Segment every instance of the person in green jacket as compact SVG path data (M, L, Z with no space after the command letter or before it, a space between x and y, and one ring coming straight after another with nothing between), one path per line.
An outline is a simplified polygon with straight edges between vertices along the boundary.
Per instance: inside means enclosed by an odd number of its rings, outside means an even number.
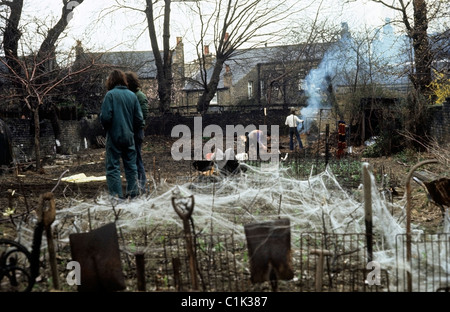
M136 160L139 188L140 194L145 194L146 190L145 186L147 181L145 169L142 157L142 144L144 139L144 135L145 121L148 116L149 107L148 106L148 100L145 94L141 90L141 85L138 77L135 72L128 71L126 74L127 79L128 87L131 91L135 93L141 106L142 111L144 120L144 126L134 134L136 153Z
M133 198L138 195L137 178L136 153L134 138L134 133L140 130L144 125L144 120L141 107L135 94L128 89L127 84L126 76L124 72L119 70L113 70L108 77L106 82L107 92L103 100L101 108L100 120L102 125L106 132L106 174L108 190L111 196L122 198ZM120 160L122 159L127 184L125 197L123 196L122 183L120 173Z

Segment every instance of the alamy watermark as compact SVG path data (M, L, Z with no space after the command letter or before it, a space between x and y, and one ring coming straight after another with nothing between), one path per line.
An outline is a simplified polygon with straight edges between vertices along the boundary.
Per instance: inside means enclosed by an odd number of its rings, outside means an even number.
M66 278L66 280L67 284L71 286L76 285L81 285L81 267L79 262L77 261L71 261L67 263L66 268L66 269L70 270Z
M74 8L80 4L78 1L71 1L66 4L66 9L72 11L67 15L66 20L68 24L73 17L73 12Z
M248 152L248 160L259 160L278 162L280 153L279 150L279 125L274 125L270 126L270 130L266 125L260 125L258 129L255 125L249 125L245 127L242 125L226 125L225 134L220 126L216 125L207 125L203 130L202 117L194 117L194 126L193 133L187 125L177 125L172 129L171 136L180 138L171 146L171 154L174 160L202 160L206 159L207 154L215 150L220 150L225 151L232 148L236 155ZM260 130L257 135L250 135L248 138L248 151L245 147L245 133L249 134L256 130ZM211 138L206 142L203 146L203 138ZM225 150L223 144L225 137ZM270 148L268 148L268 143L270 143Z
M376 285L379 286L381 285L381 266L379 262L375 261L371 261L367 263L366 268L366 269L371 270L373 270L368 273L366 280L367 284L370 286Z

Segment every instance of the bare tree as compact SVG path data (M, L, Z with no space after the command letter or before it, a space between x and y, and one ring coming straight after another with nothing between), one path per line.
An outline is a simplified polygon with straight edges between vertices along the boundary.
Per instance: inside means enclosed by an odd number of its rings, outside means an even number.
M63 5L62 8L61 16L57 23L50 29L41 44L39 50L37 54L37 58L38 62L42 63L43 69L41 70L46 71L51 70L48 63L40 61L45 59L49 60L56 59L56 55L55 52L57 43L61 35L66 28L70 20L69 15L73 12L74 7L68 4L72 1L66 0L62 0ZM82 4L85 0L77 0L78 5Z
M173 89L172 58L173 52L170 46L170 29L171 7L172 2L183 2L183 0L147 0L143 3L146 8L128 5L125 0L116 0L115 4L104 10L103 16L117 12L120 10L127 10L139 12L145 14L146 18L148 33L157 71L156 76L158 84L159 109L161 113L165 113L169 111L172 97ZM157 23L162 17L163 21L162 34L161 34ZM162 51L160 48L160 38L162 36ZM136 39L140 37L142 33L136 35ZM189 0L185 2L190 2Z
M159 47L155 21L154 5L152 0L146 0L146 6L145 13L147 18L150 40L157 70L158 92L160 103L160 111L164 113L169 111L171 100L173 82L172 71L172 52L170 48L170 26L171 0L164 0L163 29L163 50L162 56Z
M39 108L44 105L54 90L60 86L71 77L90 68L92 66L73 72L58 68L56 56L56 44L61 35L68 25L69 17L73 10L73 6L69 6L70 1L66 0L62 0L62 11L61 16L57 23L48 31L37 53L31 53L27 56L19 57L18 52L19 42L22 34L19 28L23 5L23 0L14 0L12 1L1 1L0 5L7 5L10 9L10 13L3 36L5 55L5 59L0 59L6 68L6 72L2 73L3 79L9 82L16 87L13 91L6 95L11 99L23 100L33 114L35 137L36 169L40 169L40 147ZM52 120L56 139L60 134L60 129L58 121ZM80 4L85 0L80 0L76 2Z
M339 31L336 30L336 26L321 14L323 1L320 2L315 13L311 19L305 18L293 25L290 36L289 34L290 41L294 41L293 49L288 49L287 53L283 53L278 49L276 55L268 56L267 61L277 65L264 79L265 93L268 108L271 105L274 93L280 90L280 86L284 86L289 83L296 84L296 88L299 89L299 72L304 72L305 76L307 75L307 70L322 58L327 48L338 41L338 37ZM277 70L281 66L283 70Z
M188 6L199 21L200 25L199 29L194 29L195 33L200 33L200 38L197 43L198 51L199 68L202 78L202 86L204 91L198 101L197 106L198 111L202 113L206 112L210 102L216 92L224 62L236 53L236 50L246 45L252 48L252 40L258 41L260 45L273 39L282 30L277 29L277 23L281 23L289 16L301 10L298 2L285 0L275 2L266 0L247 0L243 1L231 0L210 1L206 0L146 0L145 9L133 7L127 4L122 0L115 0L116 4L107 10L110 13L123 9L133 10L145 13L150 40L157 70L158 92L161 113L169 111L173 93L174 83L172 64L172 56L173 52L170 47L171 5L175 2L193 2ZM203 49L208 35L212 35L216 53L214 68L211 75L207 74L208 66L206 60L208 56ZM162 29L158 29L157 22L162 20ZM160 48L161 36L162 34L162 49Z
M21 32L19 28L19 23L21 18L23 7L23 0L19 0L7 1L5 0L0 2L0 5L7 8L7 11L9 11L9 15L6 19L6 24L3 33L3 48L5 57L7 62L9 66L17 71L20 69L20 65L15 63L15 61L18 57L18 51L19 41L21 36Z
M36 56L31 56L23 58L18 58L14 60L16 65L20 66L20 69L17 73L5 60L1 59L0 60L8 69L9 73L2 73L1 77L6 80L22 85L22 92L15 92L3 95L2 98L9 100L19 99L24 101L28 109L32 112L32 116L34 125L34 139L36 159L36 169L40 169L40 118L39 109L43 106L47 99L55 95L61 87L67 87L69 79L93 68L95 64L92 63L73 72L70 68L66 69L60 69L49 72L41 73L40 70L46 62L54 62L54 59L46 58L38 60Z
M405 27L406 33L412 43L413 55L414 62L410 74L410 79L415 89L416 93L410 93L407 102L408 105L406 114L408 114L406 129L412 133L426 138L426 134L428 129L428 103L435 100L432 86L433 78L432 69L436 54L432 48L433 43L432 38L429 33L429 27L432 22L445 24L450 14L448 1L430 0L397 0L392 2L383 0L373 0L399 13L400 19L393 22L399 22Z
M428 31L429 23L427 1L423 0L401 0L390 2L383 0L373 0L374 2L378 2L391 9L398 11L401 17L401 21L405 27L407 35L412 41L414 53L414 63L415 71L410 77L415 89L424 95L428 95L430 92L429 87L432 80L432 72L431 68L432 64L432 56ZM439 5L440 1L437 2Z
M239 49L245 46L251 48L272 41L286 28L284 27L279 28L288 17L304 9L299 7L299 2L285 1L249 0L220 0L213 3L212 13L207 14L203 11L203 7L200 2L196 2L196 13L200 21L200 38L197 51L199 64L200 65L201 81L203 91L198 100L197 105L197 109L199 113L204 114L208 109L210 102L214 97L220 80L220 75L226 61L236 54ZM211 74L208 74L209 64L207 61L208 56L203 47L208 39L209 33L212 33L212 41L215 47L215 60Z

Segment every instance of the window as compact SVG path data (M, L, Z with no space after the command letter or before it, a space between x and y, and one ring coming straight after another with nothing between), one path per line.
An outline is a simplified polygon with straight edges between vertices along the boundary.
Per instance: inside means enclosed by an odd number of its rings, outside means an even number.
M303 76L299 73L298 76L298 91L306 90L305 89L305 79L301 77Z
M248 99L254 98L253 97L253 81L249 81L248 84Z

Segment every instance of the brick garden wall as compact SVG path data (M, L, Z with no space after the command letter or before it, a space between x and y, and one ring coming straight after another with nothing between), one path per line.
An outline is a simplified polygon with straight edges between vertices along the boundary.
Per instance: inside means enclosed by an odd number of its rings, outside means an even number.
M243 113L235 112L225 112L221 114L208 114L202 117L202 128L212 124L220 126L225 134L226 125L242 125L245 127L249 125L257 126L267 124L269 131L271 125L279 125L280 135L288 135L288 130L284 123L286 117L290 112L287 110L270 110L266 117L261 109L256 111ZM96 146L96 137L105 135L104 131L97 116L90 119L85 118L79 121L61 120L62 142L63 154L71 154L85 148L85 137L88 148ZM28 158L34 158L34 139L33 126L29 119L5 118L4 120L10 129L12 136L12 144L15 151L27 155ZM194 117L190 116L172 115L164 115L166 116L150 117L147 120L147 124L146 135L165 135L170 136L173 127L177 125L187 125L193 134L194 124ZM432 123L430 121L430 134L441 144L448 144L450 141L450 99L449 97L444 105L431 108ZM55 155L55 140L51 123L49 120L44 119L41 123L41 152L42 156L51 155Z
M61 138L62 154L71 154L76 152L81 149L85 148L85 136L88 147L90 147L95 143L95 135L103 135L103 131L101 125L97 125L98 119L84 119L80 121L72 120L61 120ZM12 144L14 152L19 156L19 161L24 161L24 154L29 159L35 157L34 138L34 126L30 119L6 118L4 120L10 129L12 137ZM41 156L55 155L55 146L56 142L51 122L47 119L43 119L40 125L40 134Z
M29 159L35 157L34 138L34 126L30 119L22 119L12 118L3 120L7 123L12 135L12 144L14 153L18 156L19 161L24 161L25 157ZM41 156L56 154L54 151L55 141L52 126L50 120L42 120L40 126Z
M255 125L258 129L260 125L267 124L269 131L271 125L279 125L280 135L288 135L288 129L284 124L287 115L289 115L289 110L275 110L267 112L269 113L265 117L263 111L258 110L256 111L243 113L237 112L224 112L220 114L206 114L202 119L202 129L209 125L219 125L223 130L224 135L225 133L227 125L241 125L245 127L251 125ZM194 116L168 115L161 117L151 117L147 119L147 124L146 135L171 135L172 128L177 125L187 125L193 134L194 124Z

